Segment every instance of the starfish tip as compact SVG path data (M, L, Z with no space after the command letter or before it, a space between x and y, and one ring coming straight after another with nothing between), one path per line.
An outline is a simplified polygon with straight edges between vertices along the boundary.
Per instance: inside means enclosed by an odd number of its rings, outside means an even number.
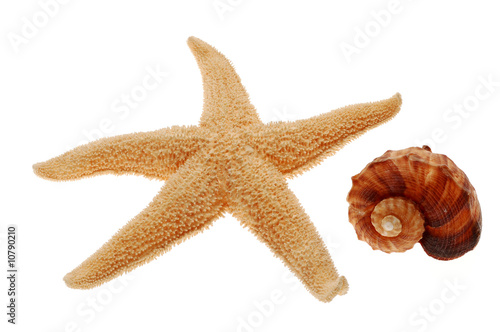
M402 97L400 93L398 92L392 97L397 100L400 105L402 102Z
M339 285L337 289L338 291L338 295L344 295L348 292L349 286L347 280L344 276L341 276L340 279Z
M203 59L205 59L208 57L216 55L218 56L222 56L215 48L197 37L192 36L188 38L187 43L188 45L198 62Z
M187 43L190 48L196 47L200 47L201 45L205 44L202 40L196 37L192 36L191 36L187 39Z
M402 97L400 93L398 92L395 94L389 99L391 103L392 102L396 104L395 105L399 108L402 104Z
M39 162L41 163L37 163L32 166L34 173L39 177L43 179L50 180L56 180L56 176L55 178L53 174L52 175L49 168L47 164L47 162Z
M67 286L67 287L75 289L78 288L74 282L73 278L71 273L69 273L64 276L63 280Z
M43 170L43 162L38 163L34 164L33 164L32 168L33 168L34 173L38 176L43 178L44 177Z

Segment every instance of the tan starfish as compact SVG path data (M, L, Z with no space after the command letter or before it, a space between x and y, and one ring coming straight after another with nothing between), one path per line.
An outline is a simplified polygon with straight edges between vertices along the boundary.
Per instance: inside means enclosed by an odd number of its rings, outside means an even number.
M137 133L101 139L76 148L57 157L33 166L36 174L43 178L56 181L73 180L101 174L134 174L165 181L164 185L153 201L96 252L63 278L70 288L86 289L95 287L152 260L188 238L206 229L225 212L229 212L271 249L319 300L327 302L337 295L345 294L348 288L346 279L338 275L330 256L316 229L296 197L288 187L286 180L311 168L361 134L392 118L400 110L401 98L399 94L380 102L352 105L304 120L262 124L239 78L229 61L209 44L190 36L188 43L201 70L204 89L204 105L199 126L173 127L150 132Z

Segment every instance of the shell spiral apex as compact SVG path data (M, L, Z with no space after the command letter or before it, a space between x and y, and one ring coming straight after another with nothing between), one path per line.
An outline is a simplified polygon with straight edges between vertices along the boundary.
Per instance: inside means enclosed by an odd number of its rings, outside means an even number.
M482 225L481 209L475 190L464 172L455 165L447 156L433 153L427 145L422 148L412 147L407 149L387 152L367 165L360 173L352 177L353 186L347 197L349 204L349 221L354 227L359 239L368 243L372 248L388 252L403 252L413 247L415 243L420 242L427 255L440 260L449 260L458 258L474 248L479 241Z

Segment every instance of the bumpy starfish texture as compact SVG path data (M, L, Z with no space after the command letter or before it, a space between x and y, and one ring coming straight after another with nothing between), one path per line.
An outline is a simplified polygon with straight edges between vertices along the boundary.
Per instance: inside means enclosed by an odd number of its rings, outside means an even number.
M165 181L164 185L153 201L96 252L63 278L70 288L86 289L95 287L152 260L188 238L204 230L225 213L229 212L271 249L294 273L311 293L321 301L328 302L335 296L345 294L348 288L347 280L338 274L327 250L316 229L296 197L287 185L286 179L309 169L337 151L347 143L368 130L391 119L400 110L401 98L399 94L379 102L352 105L304 120L263 124L230 62L214 48L197 38L190 37L187 42L201 70L204 90L203 112L198 126L174 127L143 133L137 133L101 139L76 148L57 157L33 166L36 175L54 181L71 180L102 174L134 174Z

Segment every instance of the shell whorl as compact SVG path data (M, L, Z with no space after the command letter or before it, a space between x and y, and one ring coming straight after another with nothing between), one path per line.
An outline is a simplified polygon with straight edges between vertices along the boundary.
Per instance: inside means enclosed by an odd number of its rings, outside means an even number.
M428 147L420 148L415 147L396 151L389 151L369 164L357 175L352 178L353 186L348 196L349 208L349 220L354 226L359 239L369 243L372 247L386 252L401 252L412 248L416 242L420 242L427 254L437 259L446 260L457 258L474 248L479 240L481 229L481 211L475 190L464 173L447 156L433 153Z

